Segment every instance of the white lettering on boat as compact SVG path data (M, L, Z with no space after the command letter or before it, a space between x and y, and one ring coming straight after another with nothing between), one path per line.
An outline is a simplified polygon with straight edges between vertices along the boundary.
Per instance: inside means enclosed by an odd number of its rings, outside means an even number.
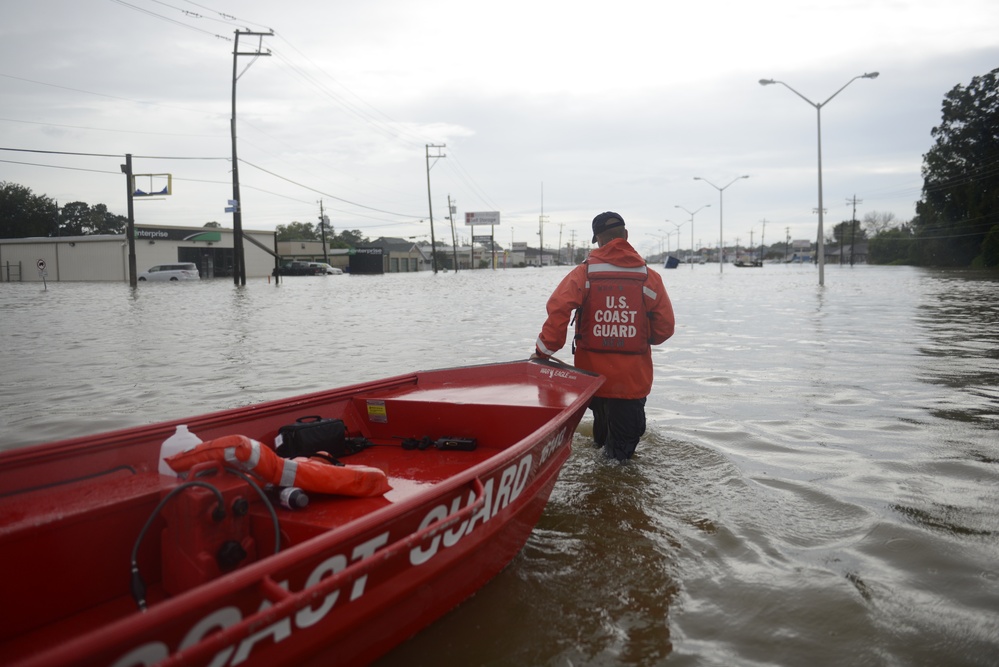
M518 462L512 464L483 483L483 506L473 516L435 536L426 547L414 547L410 552L410 563L415 566L425 563L439 553L441 547L450 548L471 533L479 523L486 523L518 498L527 484L534 457L529 453ZM306 629L322 621L338 602L340 592L337 588L314 606L306 606L291 616L283 618L217 653L209 667L232 667L246 662L259 642L266 639L277 644L291 637L296 629ZM319 563L306 578L305 590L343 570L350 564L370 557L387 544L390 536L388 531L354 547L349 558L344 554L336 554ZM213 633L238 624L243 620L242 612L234 606L226 606L211 612L195 623L187 632L176 650L181 651L195 645ZM164 641L150 641L131 650L113 663L111 667L149 667L171 656L170 648ZM426 513L419 526L421 530L473 504L477 498L471 489L466 496L457 496L448 504L439 504ZM545 444L541 457L546 458L564 442L564 429ZM350 602L359 598L364 594L368 576L363 574L355 580L350 595ZM272 603L263 599L258 611L269 608ZM277 586L289 590L289 582L281 581Z
M546 442L542 451L540 463L542 464L560 447L565 443L565 427L554 436Z
M290 637L295 628L305 629L321 621L330 611L338 600L340 591L336 590L326 596L316 607L306 606L295 614L293 627L291 617L284 618L244 639L236 646L231 646L219 652L210 663L210 667L223 667L227 665L239 665L246 661L256 644L269 636L275 644ZM187 633L178 647L179 652L196 644L213 632L235 625L243 620L240 610L230 606L211 612L195 624ZM139 646L117 660L111 667L149 667L167 658L170 653L168 646L160 641L154 641ZM350 563L345 555L337 554L319 563L308 576L305 587L309 588L317 584L324 578L342 571ZM386 545L389 539L389 532L384 532L369 540L356 546L351 555L351 561L356 562L372 556L378 548ZM355 580L349 600L355 600L363 595L368 575L362 575ZM258 610L269 608L272 604L264 599ZM277 583L286 590L290 587L286 580Z
M494 478L490 478L483 483L484 502L481 509L457 527L448 529L441 535L436 535L428 545L414 547L410 552L410 564L420 565L428 561L438 553L443 542L445 548L453 546L459 542L461 538L471 533L480 521L485 523L516 499L525 488L533 460L533 455L527 454L517 463L511 465L501 472L494 492ZM461 496L452 500L450 508L444 504L437 505L428 512L421 522L419 529L423 530L436 521L440 521L461 509ZM476 501L474 492L469 491L464 506L469 506Z
M558 369L547 367L540 367L539 373L550 378L564 378L574 380L576 380L576 375L572 372L568 370Z

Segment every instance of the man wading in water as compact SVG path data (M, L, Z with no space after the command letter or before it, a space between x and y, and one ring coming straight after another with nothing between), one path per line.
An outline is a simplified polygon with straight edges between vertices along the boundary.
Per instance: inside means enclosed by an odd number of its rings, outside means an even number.
M604 212L592 219L593 242L598 244L584 263L574 268L561 282L547 301L547 317L537 341L533 358L547 359L564 346L570 319L576 324L573 345L575 367L605 375L606 380L588 406L593 412L595 445L603 448L606 455L622 462L631 458L646 427L645 404L653 383L652 345L660 345L674 334L674 313L660 274L647 268L644 260L628 242L628 234L622 217L615 212Z

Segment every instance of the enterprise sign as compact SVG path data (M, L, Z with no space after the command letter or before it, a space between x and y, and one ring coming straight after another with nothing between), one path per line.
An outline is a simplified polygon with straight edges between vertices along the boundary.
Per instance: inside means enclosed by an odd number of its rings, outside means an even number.
M220 242L221 240L221 232L212 230L206 231L193 231L189 229L163 228L135 227L135 239L144 239L155 240Z

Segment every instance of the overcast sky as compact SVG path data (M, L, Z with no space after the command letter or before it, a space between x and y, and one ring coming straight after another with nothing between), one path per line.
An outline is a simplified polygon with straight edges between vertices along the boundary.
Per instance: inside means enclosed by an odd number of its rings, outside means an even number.
M885 0L631 1L322 0L1 0L0 5L0 148L110 155L97 157L0 150L0 180L20 184L60 202L104 203L115 213L126 214L123 154L132 153L134 173L172 173L173 196L136 202L136 222L157 225L233 224L224 207L232 196L230 132L234 31L274 31L261 41L270 57L238 57L237 124L244 228L266 230L294 221L316 222L321 201L336 230L357 229L367 236L429 237L432 202L435 236L449 240L448 195L456 201L459 238L468 238L464 212L500 211L497 241L538 243L539 219L544 214L544 245L589 244L591 217L607 209L623 214L638 250L648 254L665 244L691 246L717 246L721 208L725 244L758 242L766 219L765 241L815 237L817 197L817 111L785 86L759 86L760 78L777 78L816 104L824 102L857 74L878 71L879 79L857 79L822 108L822 161L827 228L850 217L855 196L858 220L873 210L909 220L921 193L921 163L947 91L999 66L999 4L992 0ZM446 145L431 165L428 203L426 144ZM239 51L256 51L258 40L242 36Z

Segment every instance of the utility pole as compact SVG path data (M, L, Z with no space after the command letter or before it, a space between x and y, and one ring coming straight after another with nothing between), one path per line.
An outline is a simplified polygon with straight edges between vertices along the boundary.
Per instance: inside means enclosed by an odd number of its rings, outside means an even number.
M451 227L452 235L453 256L455 273L459 270L459 265L457 251L456 235L454 219L454 215L456 211L456 202L452 202L450 194L448 194L448 199L449 219Z
M241 31L237 29L235 33L231 103L232 108L231 123L233 203L233 233L234 247L233 270L234 284L238 286L246 283L245 265L238 170L236 119L236 82L243 73L237 74L237 64L239 56L254 56L254 62L257 57L271 55L269 50L265 52L261 51L263 36L273 36L273 31L263 32ZM253 51L241 52L239 48L239 41L240 35L255 36L259 37L257 50Z
M564 226L564 223L559 223L559 248L558 261L560 265L562 262L562 234Z
M766 218L761 220L762 225L761 238L761 244L759 261L762 267L764 257L764 249L765 227L767 222Z
M327 217L324 215L323 208L323 201L319 199L320 209L319 223L324 254L324 263L329 263L325 231L329 221Z
M786 227L786 231L785 252L784 258L785 264L787 261L787 256L790 243L790 238L789 227Z
M543 267L544 246L543 241L543 230L544 226L548 221L547 216L543 215L539 215L539 267Z
M539 268L543 267L543 230L546 219L543 213L543 181L541 187L541 212L539 216Z
M856 194L850 199L846 199L847 203L852 203L853 210L851 220L851 245L850 266L854 266L854 255L856 232L856 225L857 221L856 216L856 207L858 203L862 203L862 200L857 199ZM841 264L842 262L842 250L841 252Z
M135 246L134 205L133 193L135 189L134 187L132 167L132 154L125 154L126 163L121 165L121 169L126 177L127 199L127 228L129 284L133 288L137 287L137 272Z
M426 144L427 183L428 187L428 197L429 215L431 231L432 253L432 258L433 272L436 274L438 270L438 264L436 250L436 245L433 220L430 173L431 166L430 161L431 156L435 158L435 165L437 159L443 158L447 156L440 153L440 149L447 146L443 144L439 145ZM437 149L437 154L433 156L430 155L430 148Z

